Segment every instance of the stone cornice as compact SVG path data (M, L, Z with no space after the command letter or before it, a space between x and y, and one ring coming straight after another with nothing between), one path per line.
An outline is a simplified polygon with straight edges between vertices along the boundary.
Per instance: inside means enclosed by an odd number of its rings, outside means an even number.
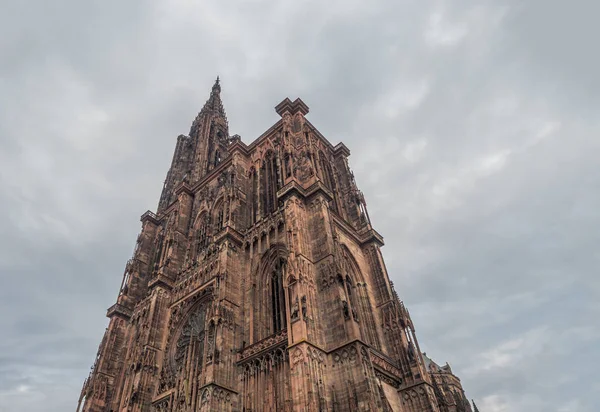
M230 226L227 226L215 235L214 243L216 244L220 243L225 239L231 240L236 243L237 246L240 247L243 245L244 240L244 236L237 230Z
M160 218L154 213L149 210L142 214L139 221L144 222L148 221L156 225L160 225Z
M340 142L333 148L334 154L334 155L341 154L346 157L349 157L351 153L349 149L344 143Z
M288 350L289 350L299 345L304 344L308 345L324 353L325 354L329 354L326 350L319 346L305 339L298 340L300 341L295 342L288 346Z
M299 112L304 116L309 113L309 108L300 98L296 98L293 102L287 97L275 107L276 112L281 116L282 116L286 113L293 115L298 112Z
M366 228L358 231L352 227L336 213L332 213L332 215L337 227L342 230L345 234L351 237L356 242L361 246L373 242L380 246L384 245L383 237L374 229L370 228Z
M204 292L208 292L212 293L212 289L213 289L216 282L217 276L213 276L206 281L190 292L186 294L180 296L176 296L176 300L171 303L171 306L174 306L191 298L194 296Z
M283 200L294 193L303 198L308 198L312 197L318 193L320 193L324 195L329 202L334 198L332 194L320 180L318 180L309 187L304 189L297 181L293 180L290 182L277 192L277 198Z
M152 399L152 403L154 404L169 398L171 394L175 394L176 391L175 388L172 388L168 390L159 394L153 398Z
M204 389L210 387L215 387L229 392L233 394L238 394L238 392L234 390L233 389L217 383L213 381L214 382L209 382L202 386L198 387L198 392L200 392Z
M115 304L108 308L106 316L110 318L117 316L123 318L124 320L128 320L131 318L132 314L132 310L118 303L115 303Z
M158 274L153 278L151 279L148 285L149 290L150 289L154 289L156 287L162 287L167 290L171 290L173 287L173 280L168 277L161 273L162 274Z
M175 193L177 196L181 194L182 193L186 193L190 195L193 195L193 193L189 186L184 182L182 182L176 187L175 192Z

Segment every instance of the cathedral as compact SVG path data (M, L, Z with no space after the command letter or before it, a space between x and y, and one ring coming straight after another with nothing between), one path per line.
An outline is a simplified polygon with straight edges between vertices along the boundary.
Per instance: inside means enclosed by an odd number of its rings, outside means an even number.
M381 252L383 238L371 225L363 195L357 187L347 160L351 151L342 143L333 146L306 118L310 108L300 99L285 99L274 108L281 119L248 145L237 135L230 136L218 78L206 103L193 122L188 135L179 135L156 212L148 211L141 216L141 229L131 259L126 263L117 301L106 311L109 322L90 373L83 386L77 412L320 411L473 412L459 380L448 364L441 366L421 352L411 316L391 285Z

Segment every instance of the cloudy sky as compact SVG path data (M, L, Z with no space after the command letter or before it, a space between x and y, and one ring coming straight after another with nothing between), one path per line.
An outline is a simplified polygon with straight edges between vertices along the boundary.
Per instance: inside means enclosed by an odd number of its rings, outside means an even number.
M143 211L155 209L178 133L185 133L206 99L216 75L220 75L231 134L238 133L248 144L279 118L272 108L285 97L301 97L310 107L309 119L334 144L342 140L352 150L351 165L368 202L371 219L385 238L384 256L398 293L410 309L423 350L440 363L449 362L482 412L598 411L600 378L595 369L600 362L600 277L600 170L600 58L598 54L598 1L522 0L219 1L181 0L0 0L0 209L4 217L0 232L0 411L73 411L108 320L103 315L116 297L126 259L130 258Z

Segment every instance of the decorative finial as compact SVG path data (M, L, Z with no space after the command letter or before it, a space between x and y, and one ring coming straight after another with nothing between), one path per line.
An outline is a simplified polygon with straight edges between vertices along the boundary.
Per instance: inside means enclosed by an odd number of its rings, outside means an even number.
M220 79L218 75L212 89L214 93L215 91L220 93L221 89L220 84Z

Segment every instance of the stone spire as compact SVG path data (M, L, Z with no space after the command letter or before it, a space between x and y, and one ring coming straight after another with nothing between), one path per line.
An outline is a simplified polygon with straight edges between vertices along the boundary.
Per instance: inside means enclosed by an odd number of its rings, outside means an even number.
M201 110L196 117L191 127L190 132L190 136L193 136L198 130L202 122L202 118L207 115L211 115L215 116L220 117L227 123L227 119L226 115L221 98L220 94L221 90L220 80L218 76L213 86L209 97L205 104Z
M167 207L175 198L174 190L182 182L193 184L210 169L216 166L216 158L221 159L227 154L226 147L228 139L228 124L220 94L221 88L219 77L217 77L208 99L192 124L189 136L181 135L178 138L170 169L167 174L158 208L159 212Z

